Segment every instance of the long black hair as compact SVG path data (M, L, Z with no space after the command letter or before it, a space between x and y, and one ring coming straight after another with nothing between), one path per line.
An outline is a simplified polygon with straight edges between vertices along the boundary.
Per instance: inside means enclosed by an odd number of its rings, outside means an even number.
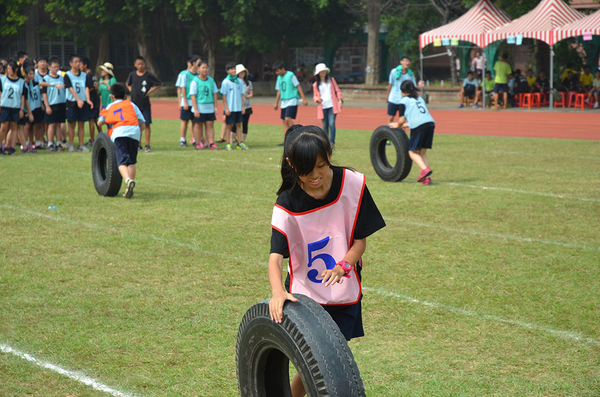
M418 93L415 86L411 80L405 80L401 85L400 90L401 88L401 92L414 99L418 99Z
M281 169L282 183L277 193L279 196L282 192L295 188L298 184L299 176L309 175L315 167L318 156L321 156L327 164L331 167L330 157L332 152L328 136L321 127L311 126L294 125L287 130L284 142L284 149L282 158Z

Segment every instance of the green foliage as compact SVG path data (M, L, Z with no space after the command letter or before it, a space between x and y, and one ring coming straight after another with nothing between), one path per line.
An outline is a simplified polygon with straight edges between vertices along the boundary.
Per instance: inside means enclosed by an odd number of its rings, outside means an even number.
M539 4L539 0L497 0L493 2L497 6L502 10L508 13L511 18L515 19L529 12ZM469 8L476 4L478 0L462 0L465 7Z
M0 6L0 37L6 37L15 36L18 32L20 27L25 24L28 18L28 14L32 7L37 4L37 0L16 0L12 1L4 1Z

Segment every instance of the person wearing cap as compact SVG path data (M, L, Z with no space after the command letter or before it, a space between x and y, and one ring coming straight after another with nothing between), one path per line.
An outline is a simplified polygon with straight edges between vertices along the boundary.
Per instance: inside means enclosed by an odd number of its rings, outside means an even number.
M97 68L101 76L99 83L99 88L101 99L102 109L106 108L109 103L111 103L110 94L110 87L117 82L116 78L114 76L114 68L112 63L106 62Z
M334 78L328 76L330 70L324 63L320 63L316 66L314 74L317 79L313 85L313 99L318 104L317 109L317 115L318 119L322 120L323 126L323 130L329 135L332 148L333 149L335 145L336 128L335 123L336 116L341 110L343 102L342 99L342 94Z
M252 112L252 105L250 99L253 95L253 87L252 83L249 79L249 73L243 64L237 64L236 67L236 74L240 80L244 83L245 89L245 98L243 106L244 106L245 112L243 116L242 127L242 142L247 148L246 141L248 130L249 119ZM232 134L237 133L235 124L232 129Z

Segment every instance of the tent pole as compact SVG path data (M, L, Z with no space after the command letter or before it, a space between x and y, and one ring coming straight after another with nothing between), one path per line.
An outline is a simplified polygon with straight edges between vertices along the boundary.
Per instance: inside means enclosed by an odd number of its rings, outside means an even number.
M553 51L553 47L551 44L550 49L550 90L549 107L550 111L553 111L553 97L552 93L553 87L553 57L554 53Z
M423 55L422 48L420 48L420 52L419 56L420 62L420 78L422 82L423 80L423 84L421 88L421 96L425 95L424 94L424 91L425 81L423 73Z

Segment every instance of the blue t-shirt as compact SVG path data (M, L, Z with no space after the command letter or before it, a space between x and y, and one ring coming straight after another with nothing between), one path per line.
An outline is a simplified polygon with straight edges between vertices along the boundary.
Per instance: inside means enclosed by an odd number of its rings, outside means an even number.
M241 96L244 92L245 95L245 88L244 84L242 80L238 78L236 82L231 81L228 76L223 80L220 92L222 95L226 95L227 105L231 112L242 112L242 100Z
M191 80L189 77L197 76L199 74L194 74L186 70L182 70L178 76L175 86L179 88L186 88L186 94L187 98L188 106L192 106L192 102L190 97L191 95L190 90ZM181 95L180 102L180 106L184 107L184 99Z
M57 77L52 77L49 73L42 79L47 83L52 85L52 87L44 87L42 91L46 93L48 98L48 105L52 106L53 105L62 104L66 104L66 90L64 87L64 76L60 75L59 73ZM63 85L61 89L54 88L54 86L59 85Z
M406 80L411 80L416 87L416 82L414 76L409 73L401 73L399 78L396 78L396 67L390 71L388 82L392 85L388 98L388 102L395 104L399 104L402 98L401 89L400 91L401 84Z
M78 100L72 94L70 88L71 86L74 90L79 100L86 102L87 101L86 92L86 82L87 74L80 71L78 75L76 75L70 71L67 71L64 78L66 91L66 100L69 102L75 102Z
M199 113L204 114L208 114L216 112L215 111L214 94L219 92L216 84L212 78L209 75L205 81L199 78L193 80L190 85L190 95L196 95L197 104L192 104L195 111L195 106L197 105ZM199 96L197 79L200 80L203 85ZM209 100L211 102L204 102Z
M2 76L0 79L0 89L2 92L0 99L0 107L5 108L16 109L21 110L21 98L26 95L27 89L26 89L24 80L21 77L16 80L12 80L7 76Z
M292 98L290 99L281 99L281 109L284 109L291 106L298 106L298 98ZM291 82L294 87L296 87L300 84L296 76L294 74L291 78ZM276 91L280 91L279 82L279 77L276 82L275 89Z
M41 108L41 92L38 83L34 81L30 81L29 83L26 83L28 91L28 99L30 107L32 111L36 109Z
M420 96L416 99L406 96L400 100L400 104L405 106L404 115L409 125L410 129L414 129L424 124L429 123L435 123L434 120L430 114L423 99Z
M479 84L479 81L476 79L468 80L470 79L466 78L463 81L463 87L472 86L476 88Z

